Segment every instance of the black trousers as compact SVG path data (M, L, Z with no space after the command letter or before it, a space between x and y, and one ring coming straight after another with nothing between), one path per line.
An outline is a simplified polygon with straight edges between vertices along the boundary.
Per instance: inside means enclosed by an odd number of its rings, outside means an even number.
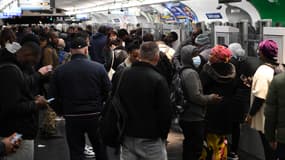
M203 149L203 143L205 132L205 122L203 121L190 122L184 121L180 121L180 125L183 131L184 138L183 143L183 160L199 160L200 157Z
M265 155L266 160L273 160L274 158L274 152L265 136L260 130L259 132L260 136L263 144Z
M84 160L84 153L83 155L85 144L85 135L86 133L91 143L96 156L96 160L106 160L106 147L102 144L99 136L97 131L98 129L99 123L98 116L94 115L90 116L72 117L65 117L66 119L66 134L68 146L69 147L70 157L71 160Z
M276 149L276 154L279 159L280 160L285 160L285 144L279 143L278 142L277 151Z
M232 143L230 151L233 152L237 153L239 143L240 137L240 122L233 122L232 135Z

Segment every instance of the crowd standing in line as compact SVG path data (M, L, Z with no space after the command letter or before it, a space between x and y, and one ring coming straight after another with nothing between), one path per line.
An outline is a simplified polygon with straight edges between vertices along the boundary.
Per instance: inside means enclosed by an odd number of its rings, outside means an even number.
M126 29L115 30L108 26L100 26L95 34L90 25L85 30L79 27L70 26L66 33L51 27L34 26L28 26L4 27L0 33L0 133L0 157L9 160L34 160L34 141L39 133L50 137L56 129L53 121L45 122L51 112L65 119L66 136L71 160L84 160L85 135L87 135L98 160L116 159L127 160L145 159L152 160L167 160L167 138L176 109L170 101L170 94L175 87L172 82L175 74L179 74L181 81L184 98L183 112L179 114L179 122L184 136L183 147L183 160L231 159L239 160L238 147L240 136L240 127L245 121L260 133L263 145L266 160L278 159L284 159L285 132L284 119L282 115L285 109L283 97L284 83L284 73L279 73L277 60L278 46L274 40L265 40L259 43L258 50L259 58L246 56L244 51L240 44L221 45L211 46L209 35L195 27L190 37L179 45L177 33L173 32L156 41L151 33L143 34L141 28L129 33ZM114 152L110 152L111 147L106 146L101 140L97 131L100 126L100 119L106 103L113 95L117 87L119 96L128 116L123 138L119 148L113 148ZM21 140L11 143L16 131L24 136ZM50 98L56 98L51 103L46 102ZM228 135L233 138L229 141Z

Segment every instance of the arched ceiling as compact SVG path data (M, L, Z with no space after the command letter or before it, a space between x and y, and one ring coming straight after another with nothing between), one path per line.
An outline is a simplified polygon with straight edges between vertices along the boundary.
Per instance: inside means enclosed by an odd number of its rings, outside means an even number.
M111 3L111 4L115 2L117 3L116 1L112 0L55 0L55 4L56 8L59 8L64 9L69 11L72 10L88 8L94 7L102 5L107 5Z
M167 2L176 1L178 0L55 0L55 4L56 8L60 8L69 11L67 12L79 13L97 12L100 11L109 10L121 8L125 8L141 6L146 5L162 3Z

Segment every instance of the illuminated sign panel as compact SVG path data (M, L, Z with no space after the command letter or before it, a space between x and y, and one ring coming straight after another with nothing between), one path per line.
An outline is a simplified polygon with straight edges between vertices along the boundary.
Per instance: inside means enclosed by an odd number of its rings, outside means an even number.
M223 18L221 14L222 13L206 13L207 18L210 19L222 19Z
M184 4L179 2L178 3L174 3L168 2L170 3L163 3L163 6L169 10L179 23L188 22L189 20L195 22L199 21L198 20L197 16L196 15L189 7Z
M20 6L22 9L23 10L49 10L50 8L50 0L20 0Z
M21 16L22 12L21 8L17 6L19 5L18 4L17 1L11 0L13 1L6 1L9 2L4 4L4 2L1 7L0 18L1 19L11 18L17 16ZM1 0L0 2L2 2Z

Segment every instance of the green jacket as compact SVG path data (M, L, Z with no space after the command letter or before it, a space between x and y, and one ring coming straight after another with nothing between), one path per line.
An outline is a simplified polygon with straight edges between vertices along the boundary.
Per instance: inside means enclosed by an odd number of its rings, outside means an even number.
M273 79L269 88L269 89L265 103L266 103L265 110L265 134L268 139L270 142L275 141L285 144L285 73L281 73L281 74L276 75Z

